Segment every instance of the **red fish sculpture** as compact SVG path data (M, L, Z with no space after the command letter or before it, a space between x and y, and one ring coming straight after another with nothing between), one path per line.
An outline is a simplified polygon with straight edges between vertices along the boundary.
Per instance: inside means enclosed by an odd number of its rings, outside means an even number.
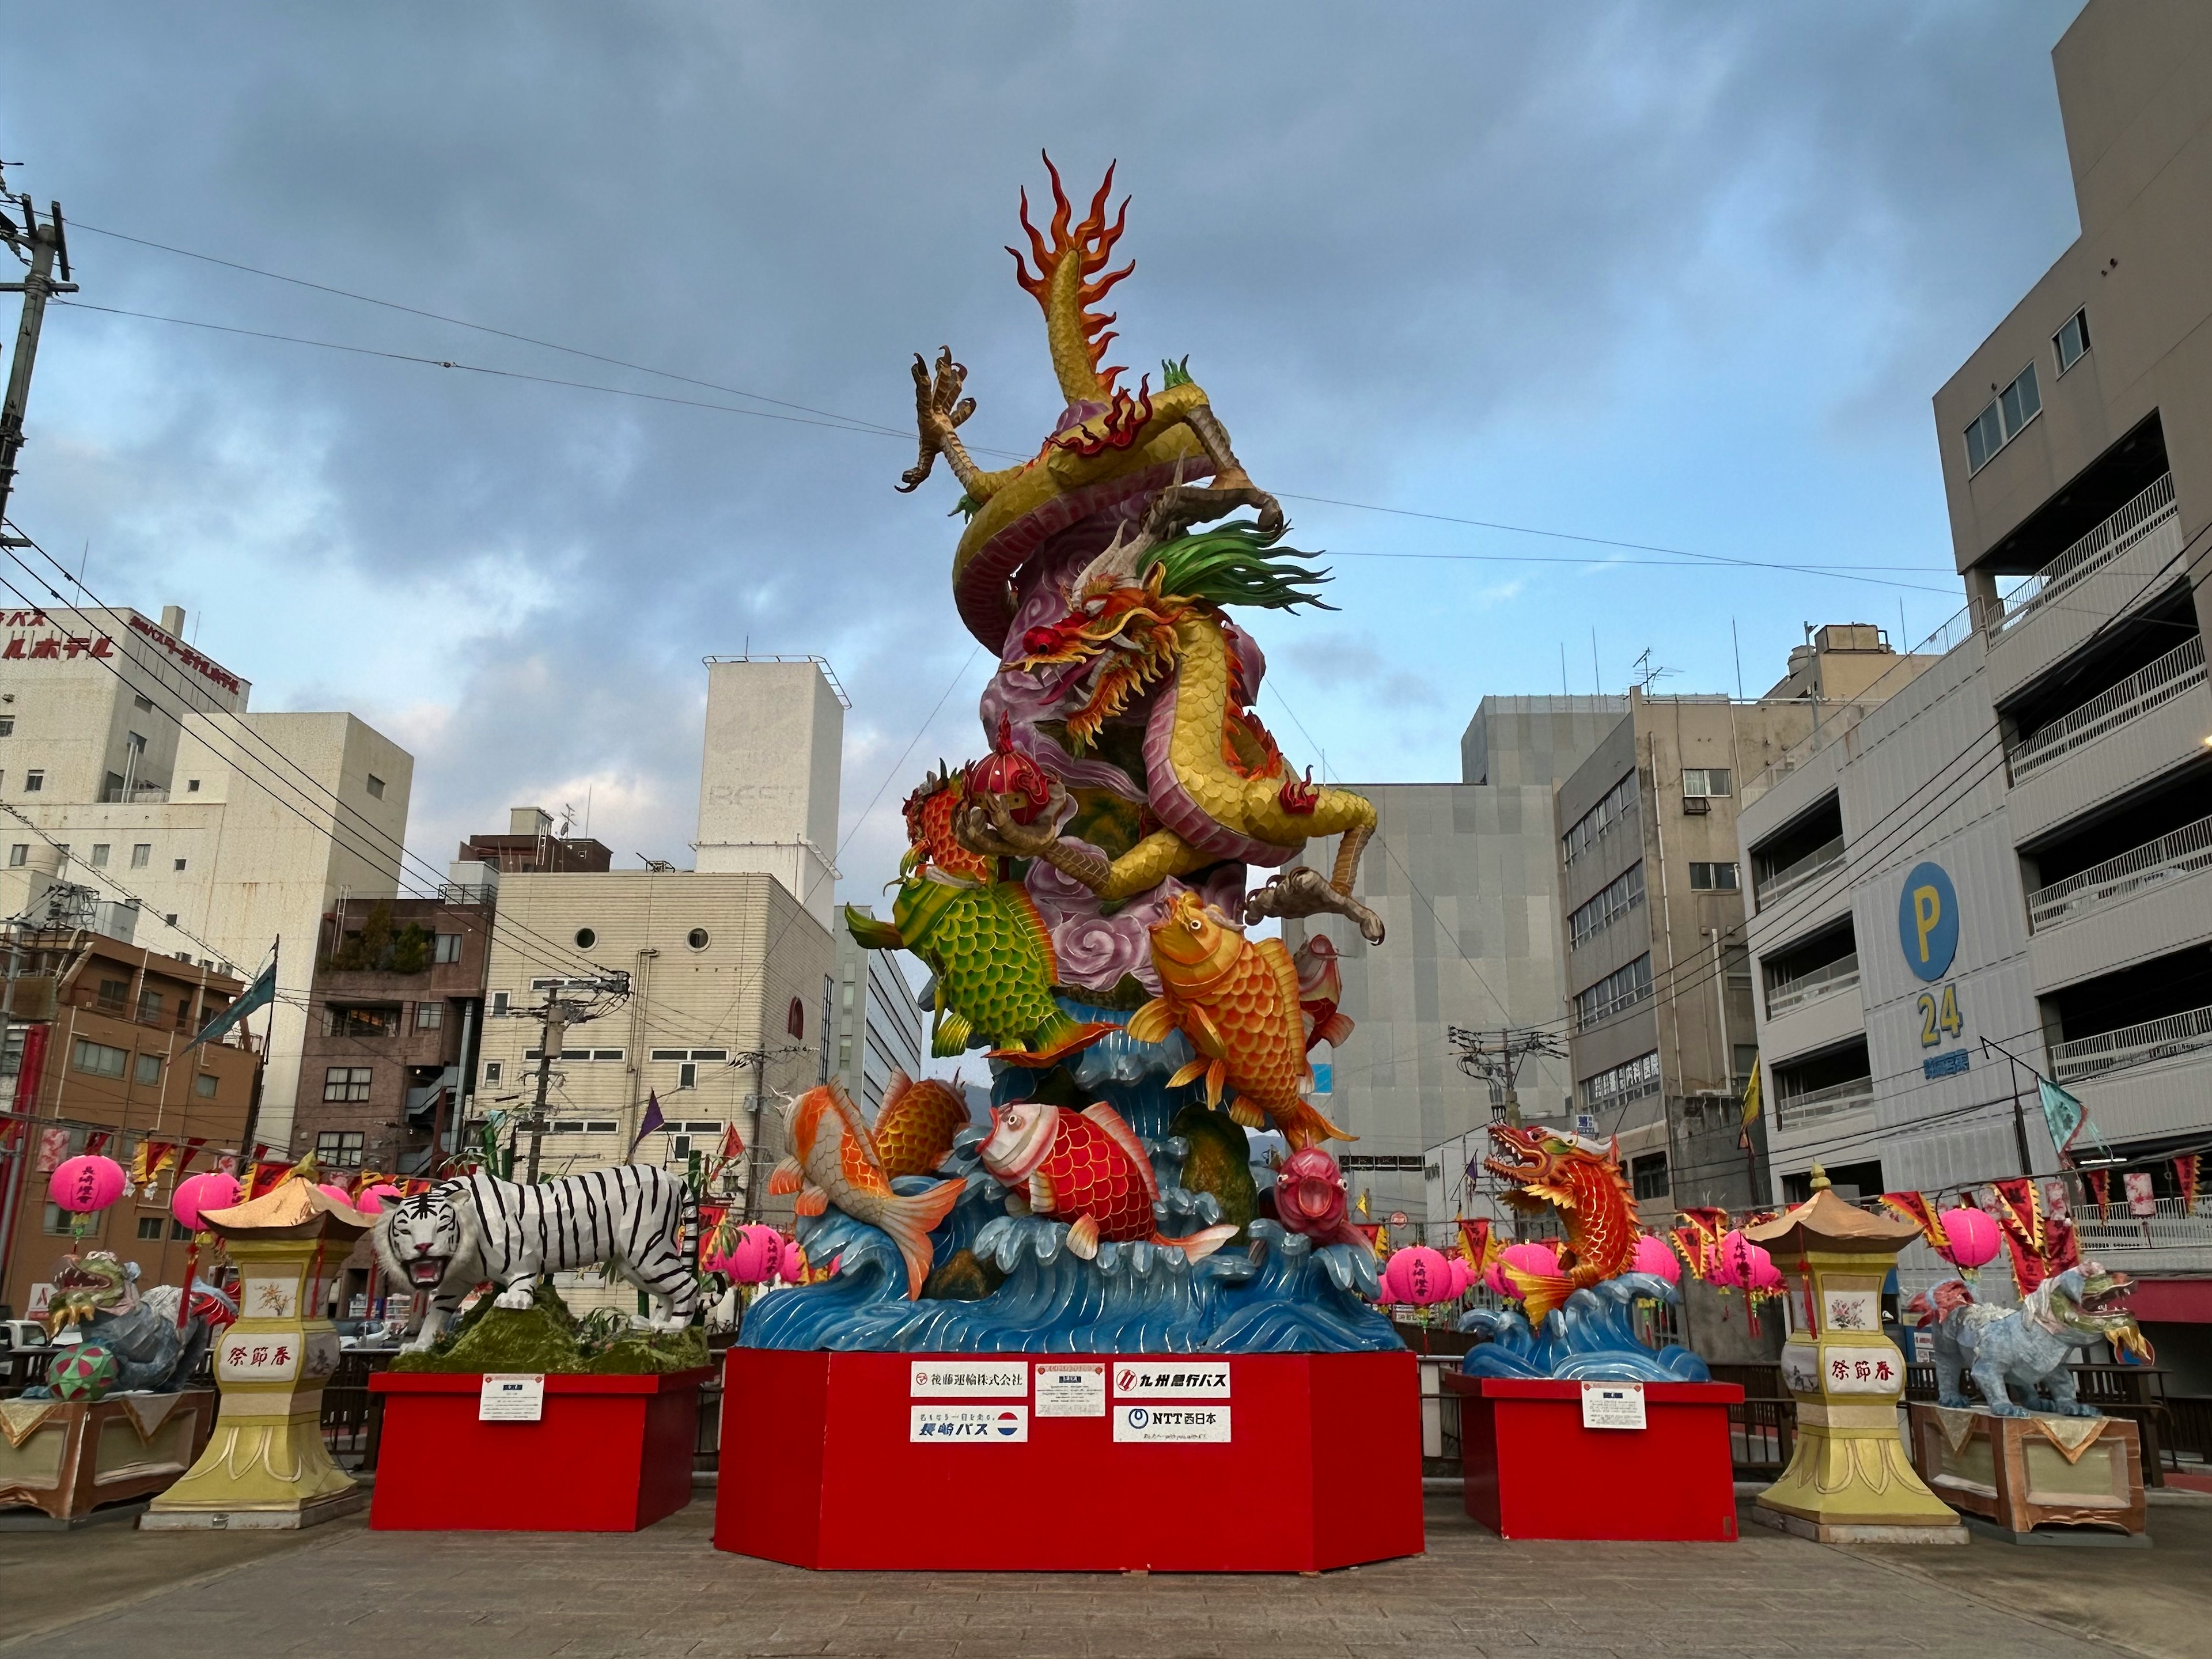
M1024 1193L1030 1214L1069 1224L1068 1249L1080 1258L1095 1258L1101 1242L1146 1242L1179 1249L1194 1262L1214 1252L1239 1230L1231 1224L1215 1225L1183 1238L1164 1237L1156 1230L1152 1206L1160 1197L1156 1178L1142 1145L1113 1107L1100 1102L1075 1113L1048 1103L1028 1100L992 1109L993 1131L980 1150L981 1162L994 1178Z
M1532 1274L1507 1264L1502 1270L1521 1295L1528 1324L1535 1329L1576 1291L1620 1275L1632 1262L1639 1231L1636 1206L1620 1167L1617 1144L1607 1148L1559 1129L1492 1123L1488 1129L1498 1154L1485 1160L1485 1167L1512 1187L1505 1200L1524 1212L1556 1211L1566 1230L1566 1248L1558 1253L1561 1272L1556 1275Z
M1310 937L1291 958L1297 975L1299 1004L1305 1024L1305 1047L1309 1052L1321 1042L1340 1047L1352 1035L1355 1023L1338 1011L1341 995L1341 977L1337 950L1329 937L1317 933Z
M1310 1146L1291 1153L1279 1168L1274 1191L1276 1217L1285 1228L1308 1237L1316 1247L1341 1243L1372 1250L1369 1239L1348 1221L1346 1186L1336 1161L1322 1147Z

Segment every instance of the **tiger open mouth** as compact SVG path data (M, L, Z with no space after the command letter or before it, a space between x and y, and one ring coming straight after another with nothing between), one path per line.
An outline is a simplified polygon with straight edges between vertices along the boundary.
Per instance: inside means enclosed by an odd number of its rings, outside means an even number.
M416 1286L434 1287L443 1279L450 1259L442 1257L417 1257L408 1264L410 1279Z

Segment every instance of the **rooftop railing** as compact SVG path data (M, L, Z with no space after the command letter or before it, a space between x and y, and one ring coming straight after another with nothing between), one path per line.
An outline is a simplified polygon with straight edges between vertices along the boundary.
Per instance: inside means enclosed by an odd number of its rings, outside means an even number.
M2212 869L2212 816L2208 816L2167 835L2030 894L2027 902L2032 931L2043 931L2076 919L2157 886Z
M1845 848L1844 838L1839 835L1754 884L1756 902L1763 908L1844 863Z
M2065 714L2041 726L2014 746L2008 757L2014 783L2069 755L2205 683L2206 662L2202 636L2195 636Z
M2171 473L2160 477L2129 502L2047 563L2004 599L2004 609L1990 618L1986 629L1992 641L2001 637L2179 514Z
M2203 1007L2057 1045L2051 1051L2053 1077L2061 1083L2075 1081L2170 1057L2212 1048L2212 1007Z
M1778 982L1769 988L1766 1000L1768 1017L1772 1018L1826 996L1858 985L1860 978L1860 963L1855 951L1790 980Z

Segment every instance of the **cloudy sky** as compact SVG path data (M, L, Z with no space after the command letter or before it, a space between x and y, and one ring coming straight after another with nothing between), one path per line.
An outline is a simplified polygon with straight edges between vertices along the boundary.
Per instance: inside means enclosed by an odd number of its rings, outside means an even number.
M707 653L821 653L852 694L843 788L845 896L872 894L896 856L896 804L927 761L975 753L982 676L948 594L952 481L894 494L913 442L852 424L911 429L908 355L950 343L971 368L975 443L1027 453L1059 407L1035 305L1011 279L1017 191L1043 189L1042 148L1085 187L1115 157L1132 203L1116 359L1139 368L1187 354L1259 482L1286 497L1298 544L1330 553L1340 613L1261 621L1272 671L1262 710L1293 757L1351 780L1455 777L1458 734L1484 694L1623 689L1647 647L1670 690L1735 690L1764 689L1808 622L1867 620L1918 638L1956 611L1929 397L2076 231L2048 54L2075 0L1438 6L605 3L30 4L0 5L0 145L12 186L64 203L84 303L363 349L348 353L76 307L50 318L14 514L106 603L189 608L200 647L254 681L257 708L354 709L416 754L410 846L432 866L516 802L573 803L618 855L690 860ZM376 306L142 246L147 240L392 302ZM392 309L408 306L636 365L630 368Z

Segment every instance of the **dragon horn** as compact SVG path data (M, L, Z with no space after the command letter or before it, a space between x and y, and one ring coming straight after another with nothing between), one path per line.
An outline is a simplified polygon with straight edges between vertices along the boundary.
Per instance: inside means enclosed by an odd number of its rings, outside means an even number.
M1097 582L1109 587L1135 585L1140 559L1152 546L1149 538L1140 534L1134 542L1125 540L1128 529L1127 521L1117 526L1112 542L1075 576L1068 589L1071 599L1079 599Z

